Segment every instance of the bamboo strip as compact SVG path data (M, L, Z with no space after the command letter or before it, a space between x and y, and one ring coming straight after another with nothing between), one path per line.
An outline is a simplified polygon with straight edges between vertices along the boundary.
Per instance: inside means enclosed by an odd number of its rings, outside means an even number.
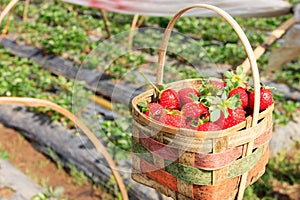
M5 17L9 12L15 5L19 0L13 0L9 2L9 3L1 13L0 16L0 25Z

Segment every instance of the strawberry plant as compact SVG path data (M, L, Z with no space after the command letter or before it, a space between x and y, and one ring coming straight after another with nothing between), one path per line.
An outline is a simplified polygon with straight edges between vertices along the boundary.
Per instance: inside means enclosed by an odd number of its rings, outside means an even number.
M25 1L19 1L15 6L13 19L8 32L18 37L18 42L23 42L41 48L47 54L52 53L66 57L80 64L92 50L96 48L101 40L106 39L105 24L99 10L67 4L60 0L52 0L48 1L36 0L30 2L28 16L29 20L25 22L20 20L23 14ZM227 34L233 32L222 18L188 17L182 17L175 26L175 30L193 39L193 43L188 43L187 37L175 34L170 43L168 57L173 63L167 67L168 81L176 81L178 76L182 79L195 78L207 78L206 74L201 74L196 70L205 64L215 63L220 64L227 63L233 66L237 66L245 59L246 55L243 48L235 34ZM55 77L40 68L37 64L25 59L21 59L10 55L0 47L0 94L4 96L26 96L47 99L59 104L68 109L71 107L71 98L72 82L62 77ZM91 69L97 68L104 71L114 79L120 79L131 69L146 63L146 59L140 52L124 55L118 46L113 47L103 44L103 57L89 57L88 62L85 66ZM260 45L269 35L274 30L291 15L279 16L281 17L263 18L235 18L245 32L253 47ZM290 170L292 166L296 169L298 163L280 161L271 161L266 174L252 189L257 195L254 199L271 198L272 188L268 181L273 178L282 170L285 178L279 180L286 181L288 176L288 182L295 183L292 176L298 177L294 169ZM112 154L121 159L124 155L115 155L117 152L116 147L129 150L131 144L130 131L126 123L113 123L109 121L104 121L101 131L96 133L106 141ZM198 92L203 94L192 101L205 103L207 108L215 105L209 105L208 96L217 96L225 103L229 98L240 99L245 108L247 90L242 91L237 85L226 89L228 93L228 98L223 100L219 91L224 90L224 85L208 81L202 89ZM290 121L300 108L300 103L294 100L288 100L280 93L272 91L273 97L275 102L274 121L276 125L283 125ZM272 74L267 74L263 79L267 79L288 85L294 90L299 90L299 58L296 58ZM174 118L185 118L185 123L179 126L201 131L218 130L222 128L210 121L210 115L219 115L223 118L224 112L211 109L208 118L202 115L196 120L189 117L191 111L185 112L180 102L180 112L176 111ZM150 49L140 51L144 54L157 55L161 40L162 32L149 29L144 29L145 34L137 34L134 39L133 48L146 47ZM107 16L112 34L117 34L130 30L130 26L133 16L106 11ZM169 21L168 17L146 17L142 27L148 27L165 28ZM257 60L261 72L267 69L270 51L274 47L279 46L281 42L277 42L269 48L265 54ZM61 116L46 109L37 109L33 111L45 112L53 119L65 124ZM147 116L159 121L161 117L151 108ZM0 7L2 11L11 0L0 0ZM113 57L118 57L107 69L103 63L110 63ZM6 18L0 26L1 31L5 26ZM86 92L82 83L81 89L84 97ZM300 1L289 1L295 6ZM234 115L233 111L228 109L228 115ZM164 109L161 115L171 112ZM154 71L155 67L149 66L150 70ZM191 64L196 67L186 67Z
M42 69L35 63L26 59L16 57L12 56L1 47L0 48L1 55L0 70L0 79L1 83L0 88L0 96L5 96L32 97L44 99L49 100L67 109L67 110L71 110L72 102L73 85L73 81L72 81L60 76L56 77L51 75L51 73ZM68 122L61 115L54 112L46 108L38 108L34 111L43 112L50 116L53 120L63 122L66 126ZM78 93L82 94L81 99L77 98L78 107L84 108L85 105L79 102L85 102L85 98L91 94L90 92L85 90L83 83L78 82L78 88L77 86Z
M120 119L116 121L106 120L102 123L101 124L101 129L95 132L95 134L101 138L101 140L105 142L108 150L115 160L123 159L128 157L129 155L128 151L132 150L131 149L131 128L128 122L128 119L124 120L125 119Z

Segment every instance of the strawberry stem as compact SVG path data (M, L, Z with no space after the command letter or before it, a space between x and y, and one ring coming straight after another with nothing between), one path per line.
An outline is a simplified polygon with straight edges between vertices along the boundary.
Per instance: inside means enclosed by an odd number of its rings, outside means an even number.
M161 93L161 90L158 89L154 83L153 85L153 83L143 72L139 71L139 72L148 83L159 93Z

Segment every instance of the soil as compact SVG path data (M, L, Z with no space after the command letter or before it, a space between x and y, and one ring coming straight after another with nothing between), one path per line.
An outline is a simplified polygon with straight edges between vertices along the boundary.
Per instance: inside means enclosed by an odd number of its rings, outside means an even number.
M58 168L58 166L48 158L33 148L29 141L26 140L23 136L13 129L7 128L0 124L0 138L1 150L7 151L9 155L9 161L21 171L25 174L35 182L43 187L47 187L49 186L54 189L58 187L64 187L64 192L63 197L69 200L86 200L113 199L113 197L107 193L102 189L91 184L86 181L81 181L80 184L75 184L73 179L66 171L61 168ZM13 192L9 190L4 188L0 192L1 197L7 196L6 197L10 196Z
M8 199L13 197L15 193L16 192L12 189L8 187L2 187L4 188L0 188L0 198L8 198Z

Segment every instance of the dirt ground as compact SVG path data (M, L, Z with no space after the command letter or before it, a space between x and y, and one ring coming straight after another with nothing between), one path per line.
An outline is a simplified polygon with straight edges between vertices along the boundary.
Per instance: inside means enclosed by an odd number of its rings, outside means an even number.
M22 137L19 133L12 129L4 127L1 123L0 125L0 138L1 150L7 151L9 155L9 161L35 182L42 186L50 186L53 188L59 187L59 186L64 188L64 193L63 197L69 200L86 200L113 199L110 195L104 192L98 187L98 188L88 183L75 184L72 177L68 173L62 169L57 167L58 166L42 154L36 151L28 141ZM6 193L2 191L0 195Z

